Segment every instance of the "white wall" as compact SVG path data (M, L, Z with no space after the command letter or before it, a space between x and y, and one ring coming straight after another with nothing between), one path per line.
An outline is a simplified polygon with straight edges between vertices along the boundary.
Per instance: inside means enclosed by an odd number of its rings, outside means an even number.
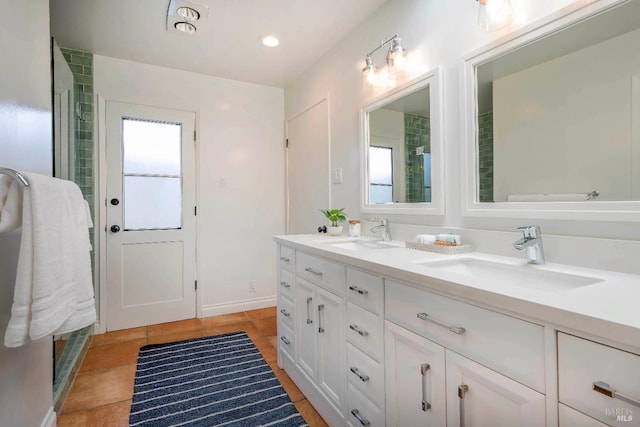
M393 192L394 200L405 201L406 197L405 141L404 132L404 114L400 112L382 109L378 109L369 113L370 145L375 146L388 147L392 148L393 162Z
M3 12L0 17L0 50L3 54L3 59L0 63L0 148L0 166L51 175L52 170L51 109L50 47L49 30L49 0L34 0L23 2L0 0L0 6ZM7 348L0 344L0 426L55 426L55 415L52 411L53 376L52 341L50 336L18 348ZM4 334L10 315L21 234L18 230L10 233L0 233L0 339L4 341Z
M632 169L639 168L638 159L632 159L632 100L630 96L632 76L640 73L640 56L627 54L635 51L640 43L640 29L496 80L493 85L494 136L494 201L505 201L508 194L575 193L587 193L593 190L600 191L599 201L632 200Z
M514 228L533 222L528 220L463 217L461 213L461 165L460 154L463 141L461 62L462 57L490 43L496 44L500 37L571 5L590 3L582 0L520 0L512 3L516 11L516 21L512 26L494 33L486 33L476 30L477 2L469 0L393 0L386 3L305 73L285 87L285 115L290 118L315 100L329 93L333 101L330 113L331 133L331 169L343 168L343 182L332 186L332 206L345 207L348 212L359 212L360 173L359 154L360 123L359 110L376 94L368 92L362 81L362 70L366 53L376 46L381 38L398 33L413 62L421 65L426 70L438 67L442 68L444 101L444 123L446 214L442 216L419 216L389 215L395 236L410 237L410 233L419 230L409 224L436 226L441 230L462 230L469 240L487 252L506 252L517 257L523 255L497 239L495 245L485 241L491 235L477 230L503 230L515 241L520 234ZM633 252L623 241L620 247L626 248L615 253L629 260L640 255L640 228L636 224L546 220L535 220L545 235L613 238L633 241ZM559 238L559 248L548 256L549 262L587 263L597 256L597 252L586 256L586 244L573 245L573 240ZM598 263L601 268L620 269L620 262L610 264ZM624 264L631 271L640 273L640 267L629 261ZM384 51L380 57L374 56L374 60L380 64L384 63ZM604 247L594 244L593 248Z
M196 112L198 138L197 147L198 215L197 248L199 311L203 316L274 305L276 292L275 249L271 236L284 233L284 142L283 89L240 82L102 56L94 54L94 82L96 95L105 99L179 109ZM249 280L255 280L256 292L249 292Z

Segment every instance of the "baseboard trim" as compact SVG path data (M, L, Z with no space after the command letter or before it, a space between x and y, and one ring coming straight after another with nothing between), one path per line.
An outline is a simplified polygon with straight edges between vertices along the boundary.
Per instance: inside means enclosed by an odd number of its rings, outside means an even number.
M46 415L41 424L41 427L56 427L57 423L57 417L53 407L52 405L48 410Z
M232 313L276 306L277 298L274 294L274 296L263 297L247 300L235 301L226 303L214 304L202 306L201 317L206 317Z

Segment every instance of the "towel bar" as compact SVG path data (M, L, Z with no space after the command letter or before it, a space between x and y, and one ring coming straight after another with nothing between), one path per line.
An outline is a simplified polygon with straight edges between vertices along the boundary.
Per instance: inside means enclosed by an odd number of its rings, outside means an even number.
M25 187L29 187L29 183L28 181L23 175L16 171L12 169L8 168L0 167L0 174L5 174L10 176L17 181L22 185Z

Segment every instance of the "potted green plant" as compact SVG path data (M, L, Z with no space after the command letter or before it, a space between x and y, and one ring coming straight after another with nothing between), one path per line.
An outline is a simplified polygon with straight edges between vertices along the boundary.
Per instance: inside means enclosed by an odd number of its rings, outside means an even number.
M327 232L329 235L336 236L342 234L343 227L339 224L347 219L344 213L344 208L337 209L320 210L331 223L329 227L327 227Z

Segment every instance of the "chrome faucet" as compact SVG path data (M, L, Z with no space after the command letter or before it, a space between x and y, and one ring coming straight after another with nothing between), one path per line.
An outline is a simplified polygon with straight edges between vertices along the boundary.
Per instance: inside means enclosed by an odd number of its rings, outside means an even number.
M382 233L382 239L387 242L392 240L390 228L388 219L386 218L375 218L374 221L377 221L381 223L371 228L370 227L370 231L375 233L381 231Z
M541 231L539 226L525 226L517 228L523 231L523 238L516 241L513 245L515 249L520 250L526 249L527 259L528 263L533 264L544 264L545 262L543 248Z

